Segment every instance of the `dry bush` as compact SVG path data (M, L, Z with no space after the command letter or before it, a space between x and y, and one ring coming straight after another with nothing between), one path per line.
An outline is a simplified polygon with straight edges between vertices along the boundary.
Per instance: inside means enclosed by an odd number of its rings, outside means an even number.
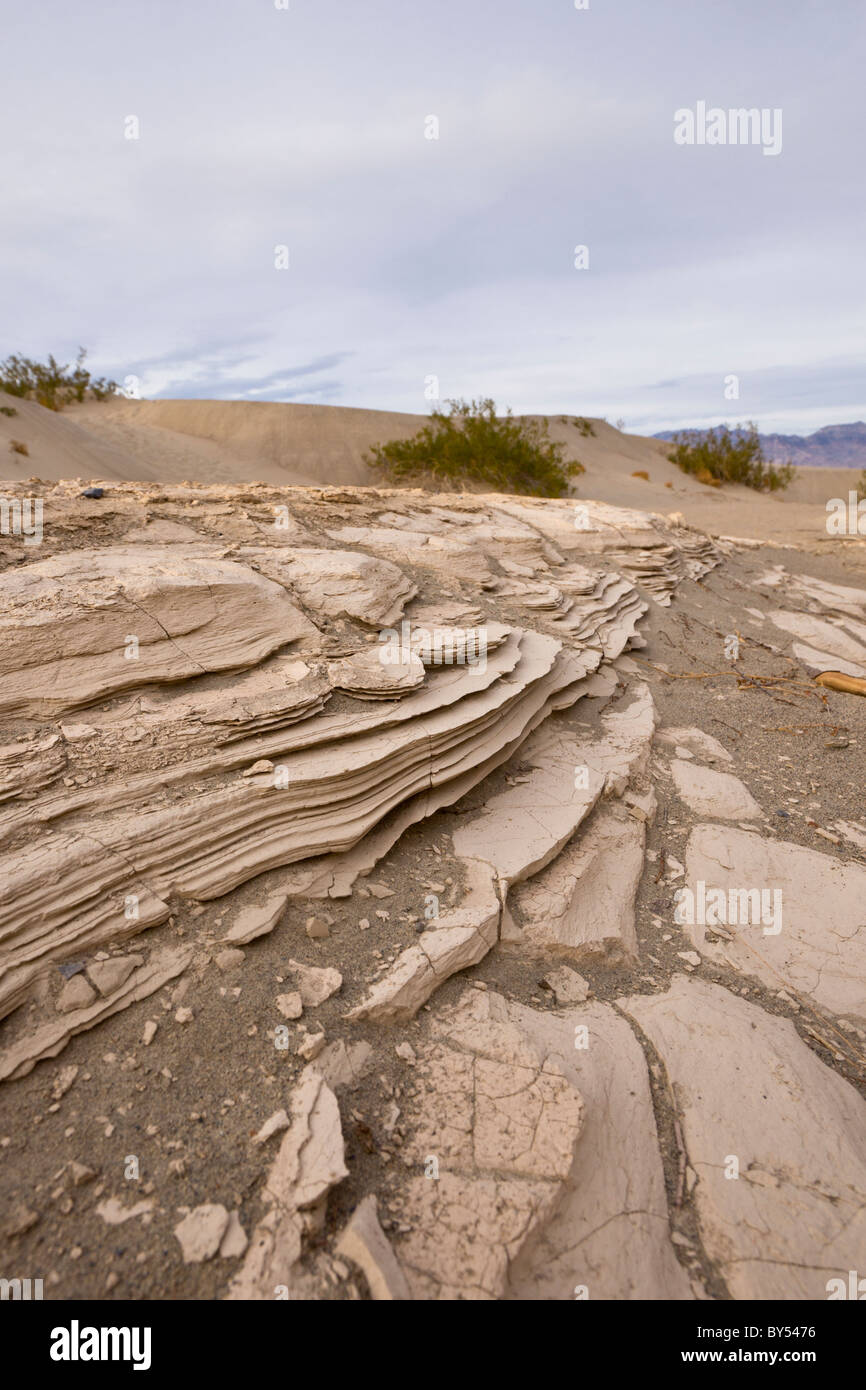
M369 464L383 468L392 480L422 479L459 486L481 484L491 490L557 498L569 493L569 479L586 471L581 463L564 459L565 446L549 439L547 420L515 419L510 412L500 417L491 398L477 401L449 400L449 412L433 410L430 422L412 437L374 446L366 458Z
M83 365L87 354L85 348L80 348L74 364L61 364L50 354L45 364L13 353L0 363L0 388L9 394L24 399L32 399L46 408L59 411L72 402L82 402L87 399L105 400L117 392L117 383L105 378L95 378Z
M689 430L676 433L671 441L673 448L667 457L682 469L708 485L720 486L727 482L741 484L760 491L775 491L787 487L794 477L794 470L790 462L778 465L766 461L756 424L750 423L744 426L736 426L733 430L726 425L704 431Z

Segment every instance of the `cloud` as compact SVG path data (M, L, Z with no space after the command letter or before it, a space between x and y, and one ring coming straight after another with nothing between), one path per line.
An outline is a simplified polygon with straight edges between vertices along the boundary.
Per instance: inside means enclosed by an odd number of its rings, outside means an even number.
M235 0L153 1L138 9L86 0L74 8L18 8L6 27L11 62L0 95L0 116L17 134L4 153L4 210L0 246L6 272L3 349L41 354L87 343L94 370L139 375L146 394L318 400L426 412L425 380L436 374L443 395L489 395L516 409L608 414L656 428L713 417L726 374L740 375L741 400L766 428L799 427L803 413L825 411L818 423L864 416L862 226L866 197L858 171L864 119L863 36L855 4L823 12L802 0L733 0L725 6L662 7L629 0L584 11L505 0L440 0L435 9L386 0L371 8L333 0L296 0L288 12ZM673 112L700 99L725 107L759 105L784 110L784 149L771 161L752 148L677 147L673 140ZM140 118L140 140L124 139L124 119ZM589 270L573 266L578 243L590 247ZM289 270L276 269L275 246L289 247ZM439 139L424 138L430 115L439 119Z
M335 352L299 365L283 365L274 370L263 371L258 357L242 357L212 349L192 355L184 354L148 362L139 379L141 394L146 397L246 399L291 400L326 397L329 401L339 396L342 382L334 376L320 381L321 374L339 366L351 356L349 352Z

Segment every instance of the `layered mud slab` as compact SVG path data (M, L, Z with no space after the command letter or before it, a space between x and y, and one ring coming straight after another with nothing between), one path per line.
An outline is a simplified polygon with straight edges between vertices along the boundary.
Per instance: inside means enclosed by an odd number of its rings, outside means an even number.
M4 1265L30 1269L54 1297L289 1299L814 1299L862 1263L866 1236L866 816L863 805L866 700L815 684L826 669L866 677L866 574L853 547L835 558L711 537L670 516L594 503L385 489L111 483L99 500L82 498L80 482L6 487L42 501L42 539L4 534L0 548L0 1191Z

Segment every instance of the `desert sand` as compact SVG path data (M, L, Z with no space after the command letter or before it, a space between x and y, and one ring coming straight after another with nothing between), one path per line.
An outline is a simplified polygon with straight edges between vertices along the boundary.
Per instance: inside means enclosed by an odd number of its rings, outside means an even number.
M4 1266L39 1271L49 1298L328 1300L819 1300L861 1264L866 1234L866 822L863 800L866 699L815 683L828 668L866 679L866 540L827 536L824 503L851 479L805 469L783 498L702 487L667 462L663 446L596 421L594 438L556 420L550 429L587 468L562 501L388 487L362 461L369 444L415 430L421 418L330 407L197 401L115 402L54 415L24 401L0 425L9 524L0 539L0 1201ZM13 521L41 503L39 542Z
M425 422L426 416L318 405L188 400L90 402L57 414L0 393L0 402L18 409L18 418L0 417L0 449L5 477L22 480L35 475L48 481L73 478L172 482L187 479L216 483L264 482L287 485L373 485L383 480L363 459L373 444L411 435ZM560 416L548 417L551 438L566 444L569 456L583 463L587 472L576 480L575 493L616 505L663 512L680 510L692 524L716 533L820 545L826 540L826 504L829 498L844 497L860 476L855 469L798 468L794 483L782 494L764 496L742 487L713 488L697 482L668 461L663 441L623 433L601 419L590 420L596 435L586 436ZM28 444L28 458L8 452L11 438ZM633 475L648 472L649 480Z

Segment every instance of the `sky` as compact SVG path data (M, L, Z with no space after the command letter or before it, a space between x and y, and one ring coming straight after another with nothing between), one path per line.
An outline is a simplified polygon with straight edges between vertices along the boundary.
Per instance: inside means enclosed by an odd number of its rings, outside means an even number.
M0 110L4 139L0 212L0 351L71 358L83 343L92 367L145 396L300 401L424 413L449 398L493 397L501 410L604 416L636 433L754 419L763 430L796 433L866 417L866 82L866 4L859 0L595 0L483 0L149 0L141 6L106 0L45 0L29 5L0 0L5 55ZM740 107L765 112L766 138L741 144L727 113ZM699 143L701 102L710 114L707 143Z

